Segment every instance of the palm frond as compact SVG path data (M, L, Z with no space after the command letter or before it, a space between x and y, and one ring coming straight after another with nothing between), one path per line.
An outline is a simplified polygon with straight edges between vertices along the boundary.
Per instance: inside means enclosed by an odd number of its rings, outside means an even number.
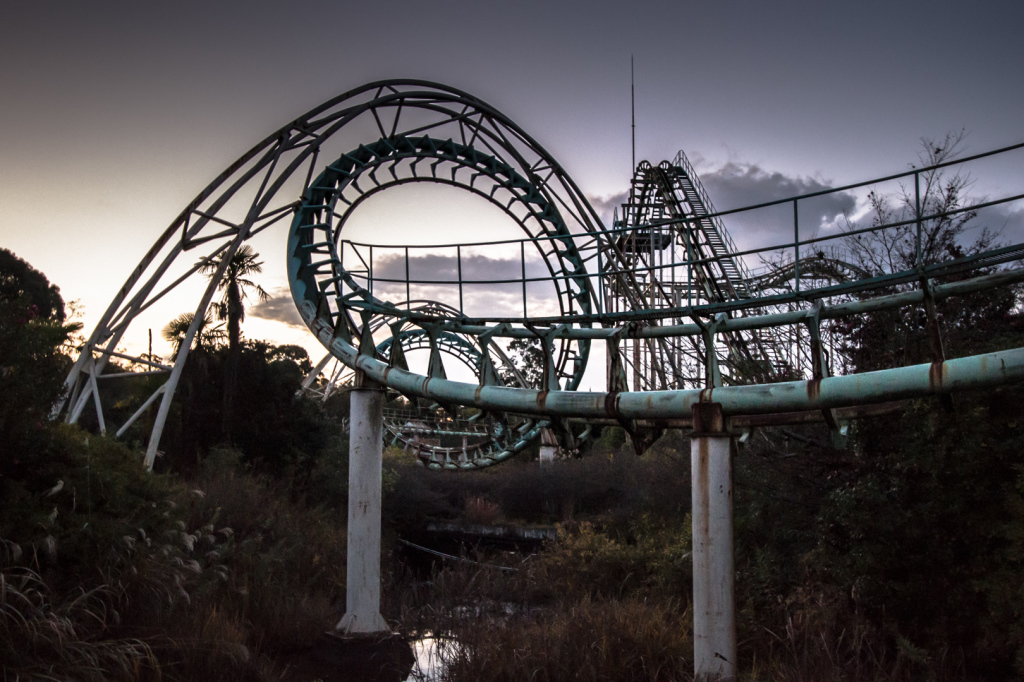
M163 337L173 345L175 355L179 350L194 320L194 313L186 312L176 317L163 329ZM213 311L208 309L204 319L199 325L197 329L196 337L200 346L209 347L214 345L225 336L220 326L212 327L213 319Z
M212 308L219 320L226 321L230 324L234 314L236 324L245 320L245 309L241 303L249 299L249 293L253 291L260 302L266 302L271 297L261 286L251 279L251 275L261 274L263 262L259 260L259 254L253 250L251 246L243 243L230 258L216 287L223 296ZM216 275L224 260L223 255L199 263L199 270L211 278ZM230 303L233 297L236 304Z

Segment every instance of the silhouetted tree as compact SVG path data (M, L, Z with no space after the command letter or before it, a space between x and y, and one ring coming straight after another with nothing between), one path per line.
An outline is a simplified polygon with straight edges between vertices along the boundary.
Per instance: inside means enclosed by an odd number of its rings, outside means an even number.
M51 284L43 274L9 251L0 249L0 480L20 469L32 468L39 451L38 442L52 409L64 395L64 379L70 366L70 360L67 355L74 335L82 326L77 323L65 323L64 304L57 287Z
M166 340L171 343L175 354L179 351L189 328L194 320L194 314L187 312L181 314L169 323L163 330L163 335ZM220 341L224 340L224 331L218 327L211 327L213 320L212 316L208 311L206 316L200 325L193 343L197 349L201 348L207 351L212 351Z
M250 278L262 272L262 262L258 260L259 256L249 245L242 245L230 259L218 286L222 296L215 308L218 318L227 322L228 344L228 356L225 368L223 419L223 430L225 438L230 442L234 399L237 387L239 362L241 353L241 323L245 317L245 302L248 298L249 291L253 291L262 303L269 299L269 294ZM209 276L213 277L222 264L222 259L214 259L204 263L200 271Z
M920 208L922 216L939 215L921 222L921 263L925 266L992 248L995 238L993 232L983 228L972 242L965 241L965 233L978 212L969 209L952 215L942 215L970 207L969 189L973 181L970 175L947 167L920 172ZM850 260L872 275L880 275L913 269L917 262L917 225L912 222L883 230L847 236L843 242ZM868 195L873 225L915 220L917 208L916 189L913 184L902 185L895 199L873 191ZM965 132L947 133L942 140L922 138L917 164L911 164L911 168L920 167L925 168L955 160L962 150Z
M997 234L985 227L975 225L976 211L969 210L972 200L969 195L972 180L969 174L948 167L921 172L920 177L920 210L922 216L939 216L921 221L920 265L927 266L984 252L996 246ZM847 351L854 367L861 371L925 362L930 359L926 313L920 306L875 312L839 324L848 336ZM1018 289L1007 287L940 301L937 307L949 356L961 354L984 343L1010 318L1018 297ZM911 271L918 265L917 224L911 221L904 225L848 236L843 240L848 260L872 276ZM871 224L875 226L916 219L918 202L914 185L902 186L894 198L873 192L868 195L871 209ZM963 148L964 132L947 134L942 140L923 138L917 166L928 167L954 160ZM916 282L891 287L882 293L876 290L867 295L901 291L919 287ZM955 277L974 276L976 272Z
M36 270L26 262L7 249L0 249L0 301L11 302L22 301L27 310L31 310L33 316L63 322L65 318L64 302L57 286L50 283L43 273Z
M523 377L528 387L533 388L540 388L543 379L544 367L544 354L539 339L520 339L516 338L509 342L508 347L509 358ZM506 369L502 371L502 376L507 385L518 386L520 382L512 371Z

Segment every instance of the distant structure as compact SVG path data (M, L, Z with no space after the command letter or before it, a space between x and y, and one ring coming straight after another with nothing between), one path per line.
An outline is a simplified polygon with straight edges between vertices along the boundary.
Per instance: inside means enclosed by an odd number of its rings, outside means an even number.
M1024 281L1023 244L931 261L922 258L921 235L931 220L1023 198L1022 193L945 213L933 213L920 200L920 180L941 167L1019 150L1021 145L849 186L725 212L716 211L685 156L636 166L628 199L610 226L604 225L576 184L551 155L503 113L465 92L432 82L400 80L372 83L340 95L269 135L217 178L175 219L129 276L83 348L67 379L68 398L61 414L71 423L93 408L101 430L107 430L100 384L111 357L167 378L116 433L120 434L158 403L144 463L151 468L182 369L223 271L207 282L179 353L167 364L115 350L135 318L216 258L224 265L243 243L268 229L288 225L286 255L292 295L301 318L329 352L304 388L324 397L344 388L351 396L350 502L347 611L338 627L353 634L386 628L379 614L380 455L383 438L415 452L433 468L470 469L501 463L540 437L572 453L604 425L620 425L641 454L667 427L688 429L693 443L695 670L698 677L735 677L736 648L732 593L732 438L760 424L822 421L837 434L868 405L1024 380L1024 348L950 360L945 357L935 301ZM523 234L517 239L489 239L485 225L468 241L442 242L430 237L404 245L353 241L345 232L347 221L366 199L399 185L426 182L456 187L498 207ZM914 218L863 228L858 233L916 238L916 262L900 272L867 272L835 255L851 233L821 235L800 225L800 208L829 193L859 189L892 181L918 197ZM842 345L832 321L901 308L921 308L932 339L932 363L850 375L841 361ZM733 243L722 219L742 212L756 219L759 209L791 214L793 241L743 251ZM607 391L578 390L596 343L602 347ZM535 348L536 367L526 368L512 362L509 342ZM472 384L448 378L456 364L476 378ZM409 354L426 354L423 369L410 368Z

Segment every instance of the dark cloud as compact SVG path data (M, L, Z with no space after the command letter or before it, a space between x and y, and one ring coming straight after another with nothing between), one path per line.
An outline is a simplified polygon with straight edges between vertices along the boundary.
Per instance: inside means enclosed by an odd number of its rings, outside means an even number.
M500 279L519 280L523 265L518 257L501 258L478 254L467 254L462 257L463 307L470 316L518 316L522 314L522 286L518 281L504 284L473 284L473 281ZM755 165L729 164L700 177L717 208L741 206L776 197L816 191L828 187L825 183L812 179L787 177L779 173L767 173ZM455 256L432 253L409 257L409 272L412 280L433 280L447 283L410 285L410 294L413 299L437 300L458 307L458 263ZM1024 243L1024 207L1018 203L984 208L969 225L967 239L978 236L982 227L998 234L997 241L1004 244ZM403 280L399 283L376 282L375 294L394 302L405 301L405 258L398 253L375 258L374 271L377 278ZM728 227L741 246L750 239L746 231L753 228L782 242L792 237L791 210L787 213L776 220L757 221L726 216ZM304 328L287 287L273 291L269 301L251 306L250 316L276 321L299 328ZM856 208L855 198L848 194L826 196L826 202L810 215L801 212L801 220L809 222L811 215L819 218L819 227ZM548 283L536 283L528 288L529 312L535 316L558 314L558 304ZM590 197L591 203L610 227L611 209L626 199L624 194L603 198ZM529 254L526 265L527 277L545 277L549 273L540 258ZM756 258L747 259L756 266Z
M754 163L729 162L699 174L699 178L716 210L724 211L829 189L831 184L821 179L786 175L776 171L769 171ZM793 214L791 205L782 206L723 216L722 219L740 249L767 246L793 240ZM857 208L857 199L853 194L842 192L800 201L801 236L819 236L826 230L835 230L840 219L855 212ZM628 199L628 191L608 196L588 196L589 201L607 226L611 226L613 213Z
M410 286L406 288L406 262L404 254L395 253L376 256L373 263L374 281L373 293L376 297L398 304L408 299L437 301L458 309L460 302L458 281L459 263L452 249L452 255L433 253L409 256L408 267ZM462 275L462 307L466 315L484 317L518 317L523 315L523 286L521 282L523 264L519 256L504 258L464 252L461 259ZM558 314L558 303L550 280L527 283L527 311L531 317ZM286 290L279 301L277 295L253 314L290 323L290 319L299 320ZM526 277L547 279L551 276L538 253L527 248ZM514 280L506 283L493 283L488 280ZM361 276L356 279L362 285Z
M1024 206L1020 206L1020 202L1016 202L1016 206L1012 204L996 205L980 211L974 222L982 225L997 235L996 240L1002 244L1015 244L1024 243Z
M723 211L830 189L829 182L814 178L788 176L779 172L766 170L755 163L729 162L721 166L700 174L700 180L717 211ZM779 206L724 216L722 220L741 248L770 245L793 239L793 214L792 205ZM823 231L834 230L842 216L853 214L857 207L857 197L844 191L800 201L800 216L801 236L821 236Z
M516 317L523 315L522 264L520 258L497 258L479 254L465 254L462 258L463 291L462 295L463 309L467 315L485 317L505 316ZM409 299L442 302L455 308L459 307L458 264L455 255L425 254L409 257ZM406 300L406 267L404 255L388 254L374 259L374 295L397 304ZM248 314L254 317L276 321L299 328L304 328L287 287L273 291L270 300L251 306ZM541 281L527 284L528 313L532 316L545 316L558 314L558 304L551 282ZM527 251L526 274L528 278L545 278L550 276L540 257ZM483 283L495 279L517 280L509 283ZM415 284L417 280L428 280L441 283ZM397 282L382 282L381 279L401 280Z
M299 315L289 290L285 287L273 291L267 301L258 303L249 309L248 314L253 317L281 322L286 325L304 329L306 328Z
M461 273L463 282L508 279L521 280L523 265L519 257L499 258L476 253L464 253L461 258ZM409 276L411 280L431 280L457 283L459 278L459 263L454 253L450 255L432 253L420 255L409 255ZM406 263L404 255L395 253L382 256L374 259L374 274L375 278L406 280ZM547 268L536 253L527 249L525 268L527 277L541 277L547 273ZM508 285L495 284L490 286L503 287ZM512 286L521 287L517 282Z
M830 183L815 178L791 177L777 171L770 172L753 163L729 162L709 172L701 173L699 177L712 200L720 211L831 189ZM853 209L856 202L852 194L836 193L823 198L828 200L821 208L822 215L833 216Z
M462 308L469 316L521 316L523 312L522 261L518 256L503 258L476 253L463 254L461 259L462 289ZM413 282L427 280L452 283L424 284L411 284L408 295L414 300L435 300L459 308L459 264L456 256L435 253L409 257L409 277ZM375 282L375 293L394 302L406 300L405 276L406 266L404 255L390 254L374 260L374 274L376 278L402 280L395 283ZM528 313L532 316L556 314L557 304L553 288L547 281L527 284ZM538 253L527 248L526 278L544 278L550 276ZM506 283L474 283L488 280L516 280Z

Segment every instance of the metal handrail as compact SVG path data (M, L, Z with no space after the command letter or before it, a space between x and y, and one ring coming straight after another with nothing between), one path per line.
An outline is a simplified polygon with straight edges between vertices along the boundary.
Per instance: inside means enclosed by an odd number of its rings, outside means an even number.
M699 178L682 150L680 150L674 159L673 164L681 167L698 194L703 205L701 208L705 209L703 213L698 213L696 217L711 220L726 246L744 281L751 280L751 274L743 258L736 258L738 250L730 234L716 211Z
M635 273L649 273L653 275L675 268L703 265L728 259L733 262L745 282L752 282L755 278L744 257L794 250L794 262L799 261L799 250L803 247L950 217L1024 199L1024 194L1017 194L964 206L951 210L922 215L823 236L800 238L798 224L794 224L795 240L740 250L722 222L720 217L791 203L795 205L802 200L871 185L890 180L916 176L943 168L1024 148L1022 143L956 160L865 181L724 211L717 212L684 153L679 152L672 162L684 170L704 206L693 208L697 211L696 220L711 220L728 253L704 258L685 258L655 265L639 265L630 269ZM616 270L605 268L595 273L591 267L582 273L547 273L536 276L472 279L461 276L451 279L405 278L370 276L369 272L349 272L353 278L364 281L368 288L371 280L380 283L436 286L443 285L524 285L533 283L578 280L599 281ZM540 235L509 239L434 245L379 245L340 239L339 245L349 245L358 255L360 248L404 250L408 260L410 251L423 250L434 251L451 248L463 250L474 247L517 245L550 243L555 250L568 238L564 235ZM601 240L612 241L617 235L677 223L678 219L654 220L631 227L613 227L598 233L585 232L572 235L581 254L599 249ZM453 255L461 271L463 253ZM594 319L595 315L586 316L572 315L571 319ZM851 288L871 279L846 283ZM460 307L459 314L465 315Z

